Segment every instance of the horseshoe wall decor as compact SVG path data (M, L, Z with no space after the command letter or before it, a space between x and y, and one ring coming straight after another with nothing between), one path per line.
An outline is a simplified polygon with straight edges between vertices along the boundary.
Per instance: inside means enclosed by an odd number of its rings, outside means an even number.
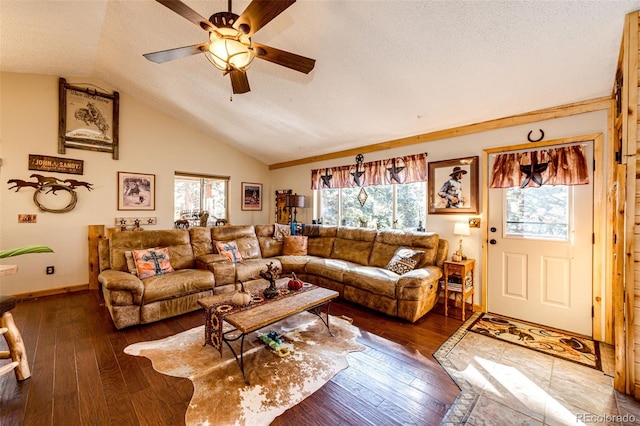
M65 185L55 184L49 184L51 183L42 185L39 189L35 191L33 196L33 200L37 207L42 211L56 213L64 213L72 210L76 206L77 202L77 193L70 187ZM58 209L54 209L46 207L38 200L38 196L43 193L47 194L51 192L53 195L57 195L55 191L60 191L60 190L69 192L71 197L69 202L66 207Z
M541 136L536 140L531 139L531 136L533 131L530 131L527 136L528 141L531 142L538 142L543 140L545 136L544 131L541 129L539 129Z

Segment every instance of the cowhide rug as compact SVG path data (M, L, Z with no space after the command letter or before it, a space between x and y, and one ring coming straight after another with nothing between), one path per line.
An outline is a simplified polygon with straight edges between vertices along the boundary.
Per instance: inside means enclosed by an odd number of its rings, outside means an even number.
M325 325L314 315L304 312L247 336L245 340L245 372L250 385L244 383L239 367L225 343L222 355L211 346L204 346L204 325L161 340L133 344L125 348L124 353L150 358L155 371L172 376L187 378L193 382L194 392L185 416L185 424L193 425L267 425L279 415L313 393L340 371L348 367L346 353L365 349L356 340L360 331L344 319L330 316L330 328L336 337L330 337ZM258 334L263 334L272 330L277 331L283 335L283 344L291 353L285 357L278 357L257 338Z

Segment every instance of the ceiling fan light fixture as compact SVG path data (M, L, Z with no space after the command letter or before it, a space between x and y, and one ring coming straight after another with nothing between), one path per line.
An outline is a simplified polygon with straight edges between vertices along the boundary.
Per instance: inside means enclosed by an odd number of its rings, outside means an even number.
M228 72L234 69L242 70L246 70L255 56L250 52L251 42L250 38L233 28L219 28L215 31L210 33L210 43L205 55L210 62L217 68L224 72Z

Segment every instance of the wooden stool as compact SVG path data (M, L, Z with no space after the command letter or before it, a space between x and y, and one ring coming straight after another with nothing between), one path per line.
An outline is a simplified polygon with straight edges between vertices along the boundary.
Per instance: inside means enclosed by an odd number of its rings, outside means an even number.
M25 380L31 376L27 358L25 346L20 333L9 311L15 307L16 303L16 298L12 296L0 296L0 334L3 335L8 345L9 351L0 351L0 359L12 359L11 363L0 367L0 375L3 375L14 369L17 380Z

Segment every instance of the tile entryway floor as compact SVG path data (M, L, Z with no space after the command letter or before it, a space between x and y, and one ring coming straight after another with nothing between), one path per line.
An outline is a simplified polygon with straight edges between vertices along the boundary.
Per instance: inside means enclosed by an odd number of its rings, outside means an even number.
M613 386L614 356L613 349L610 345L601 345L602 364L604 372L580 365L518 346L466 331L466 324L434 354L461 389L461 393L441 424L498 425L552 425L607 424L617 425L640 424L640 403L632 398L614 391Z

